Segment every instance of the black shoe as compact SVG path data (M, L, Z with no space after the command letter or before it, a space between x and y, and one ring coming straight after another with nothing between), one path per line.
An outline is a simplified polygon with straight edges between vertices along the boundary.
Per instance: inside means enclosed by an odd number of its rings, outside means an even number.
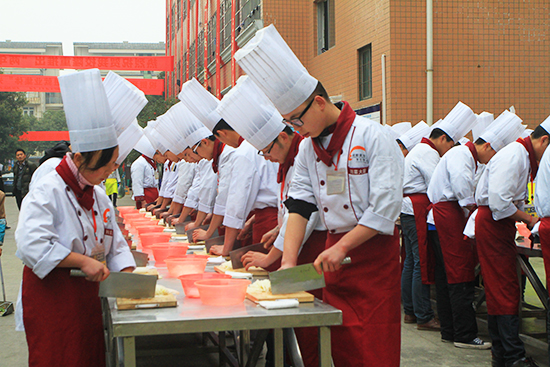
M494 357L496 356L492 353L491 352L492 356L492 362L491 366L494 367L505 367L505 363L504 358L500 357Z
M513 363L511 367L539 367L537 363L531 358L529 357L530 358L525 357Z
M10 226L6 226L5 229L7 230L12 228Z

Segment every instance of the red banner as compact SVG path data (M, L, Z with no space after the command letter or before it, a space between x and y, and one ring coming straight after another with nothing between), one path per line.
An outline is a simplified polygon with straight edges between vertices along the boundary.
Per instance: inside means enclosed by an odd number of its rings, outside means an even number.
M56 76L44 76L22 75L18 75L0 74L0 92L60 92L58 80ZM164 79L126 79L140 89L147 95L162 95L164 90Z
M30 131L22 134L19 138L20 141L59 141L63 140L70 141L69 131Z
M9 68L26 68L49 69L84 69L97 68L101 70L126 70L149 71L173 71L173 56L132 56L116 57L94 56L67 56L45 55L0 54L0 67Z

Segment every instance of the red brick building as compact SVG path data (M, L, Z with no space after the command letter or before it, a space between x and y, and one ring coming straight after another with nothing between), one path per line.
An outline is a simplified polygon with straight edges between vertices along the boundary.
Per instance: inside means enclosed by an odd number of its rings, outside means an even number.
M385 112L387 123L426 120L427 99L426 0L235 0L235 41L238 48L253 36L256 30L273 23L312 75L322 81L331 96L348 101L355 110L380 105L383 100L382 59L385 54ZM548 0L488 0L482 1L449 0L433 2L433 120L441 119L460 99L476 112L488 111L497 115L512 104L524 122L533 128L550 114L550 6ZM172 96L178 95L178 84L194 76L205 84L204 64L208 66L207 85L212 93L222 95L231 87L232 77L231 48L231 23L232 5L230 0L167 0L167 54L175 55L175 72L168 74L167 93ZM218 5L220 10L220 36L216 38ZM243 72L235 65L235 78ZM216 39L220 40L218 58L216 51ZM217 78L217 63L219 68L219 82Z

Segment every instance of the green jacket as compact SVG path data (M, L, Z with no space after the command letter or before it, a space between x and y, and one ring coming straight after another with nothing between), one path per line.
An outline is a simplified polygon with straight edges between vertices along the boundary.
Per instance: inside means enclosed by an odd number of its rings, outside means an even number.
M25 164L23 168L21 179L22 188L21 191L21 196L24 197L28 193L29 189L29 184L31 180L33 174L37 167L36 165L32 163L25 159ZM17 161L14 166L14 179L13 186L15 192L17 189L19 177L18 171L19 169Z

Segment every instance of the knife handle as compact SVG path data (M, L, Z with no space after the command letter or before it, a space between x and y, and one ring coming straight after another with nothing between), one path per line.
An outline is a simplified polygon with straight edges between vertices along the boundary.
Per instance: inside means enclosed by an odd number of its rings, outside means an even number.
M342 260L341 265L343 265L350 264L351 262L351 257L346 257Z
M87 277L87 276L82 270L76 269L71 269L70 272L70 276L75 277Z

